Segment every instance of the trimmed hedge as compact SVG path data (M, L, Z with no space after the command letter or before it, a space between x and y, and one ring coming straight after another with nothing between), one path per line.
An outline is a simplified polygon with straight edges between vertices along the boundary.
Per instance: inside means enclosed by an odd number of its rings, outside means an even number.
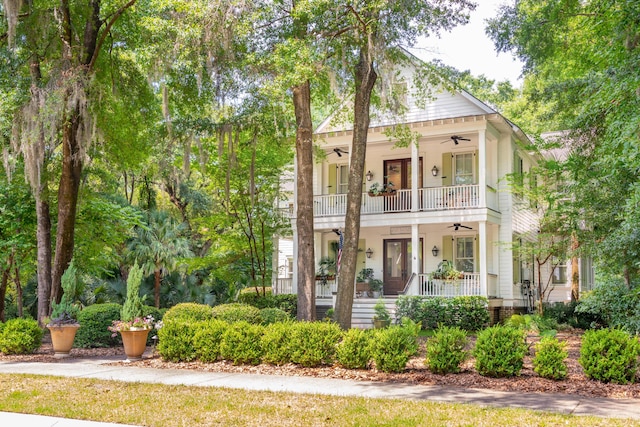
M260 310L254 306L238 303L231 303L229 304L223 304L213 307L213 317L216 319L225 321L231 323L243 321L252 324L261 324Z
M371 359L371 332L359 329L349 329L344 335L342 341L337 345L336 356L337 362L342 366L348 369L366 369Z
M420 328L419 324L411 322L404 321L402 326L392 326L388 328L375 330L371 347L372 357L378 370L385 372L400 372L404 370L410 357L414 355L418 349L417 338Z
M280 322L284 322L288 321L293 320L288 313L280 309L276 308L265 308L259 311L262 326L263 325L267 325Z
M284 294L272 295L268 287L266 296L258 295L253 288L248 289L244 289L238 297L237 302L239 303L251 305L260 309L271 308L278 308L288 313L291 318L296 318L297 314L297 295L291 294Z
M159 340L157 350L161 357L166 360L175 362L182 361L193 361L196 357L195 335L201 327L200 324L206 322L194 322L183 320L171 320L163 322L162 326L158 331L158 336Z
M587 377L598 381L625 384L635 382L639 367L640 345L638 338L620 329L603 329L586 331L583 337L579 361Z
M112 336L112 332L107 329L111 325L114 320L119 320L122 305L114 303L107 303L103 304L96 304L85 307L78 315L77 319L81 326L77 331L74 342L74 346L83 348L106 347L121 345L122 341L120 335Z
M480 331L477 335L476 345L472 353L476 359L475 364L476 369L480 375L491 377L509 377L519 375L524 363L524 357L528 350L525 338L525 330L510 327L498 325Z
M434 330L440 326L457 327L464 330L471 331L481 330L489 325L488 301L486 297L473 296L448 298L442 297L400 296L396 303L396 318L401 319L406 317L414 322L421 323L423 329Z
M263 362L275 365L282 365L288 363L292 360L292 352L291 339L293 328L292 326L293 322L270 323L264 330L261 340L261 344L263 353L262 358Z
M245 321L240 321L229 324L222 334L220 346L221 358L232 361L234 365L243 364L249 364L256 365L261 362L262 352L260 343L264 328L261 325L251 324Z
M191 322L207 321L213 319L213 311L212 307L204 304L192 303L179 303L172 307L164 314L163 319L164 322L177 321L181 320L184 321L193 321Z
M291 362L307 367L311 367L334 364L336 347L342 336L342 332L340 328L336 323L330 322L295 322L291 324L292 326L292 331L290 344L292 349L291 358Z
M456 327L443 327L437 329L433 337L428 340L426 344L426 358L425 363L431 372L438 374L456 373L460 372L460 365L468 358L469 354L465 349L468 343L467 335L465 331Z
M558 341L555 337L543 337L540 342L536 343L535 348L535 355L532 361L534 367L534 371L541 377L554 380L560 380L565 378L569 372L565 361L568 356L567 343Z
M35 352L41 345L44 331L39 326L36 320L24 318L17 318L7 321L0 330L0 352L7 354L29 354Z

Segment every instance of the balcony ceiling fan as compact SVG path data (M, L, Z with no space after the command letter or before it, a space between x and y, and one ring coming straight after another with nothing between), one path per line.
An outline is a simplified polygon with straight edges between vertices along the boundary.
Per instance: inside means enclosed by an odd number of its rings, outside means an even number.
M470 139L469 138L465 138L461 136L457 135L452 135L449 139L441 142L441 144L448 142L451 140L453 140L454 144L457 145L459 144L459 141L470 141Z
M454 231L458 231L460 229L458 228L463 228L467 229L472 230L472 227L470 227L463 225L459 223L455 223L451 226L448 226L448 228L454 228Z
M339 156L337 157L342 157L342 154L348 154L348 151L346 151L340 148L333 148L333 152L337 154Z

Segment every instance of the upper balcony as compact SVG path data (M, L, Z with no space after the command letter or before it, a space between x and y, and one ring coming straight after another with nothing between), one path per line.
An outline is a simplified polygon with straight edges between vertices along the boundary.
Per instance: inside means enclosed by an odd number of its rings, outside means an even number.
M403 212L416 212L441 211L476 208L488 208L498 211L497 192L487 185L486 190L486 202L482 203L480 195L480 185L474 185L463 185L423 188L417 189L417 207L413 209L414 203L413 190L409 189L398 190L394 193L381 196L371 196L367 193L363 193L362 198L361 215L394 213ZM347 197L346 193L314 196L314 217L342 216L346 215Z

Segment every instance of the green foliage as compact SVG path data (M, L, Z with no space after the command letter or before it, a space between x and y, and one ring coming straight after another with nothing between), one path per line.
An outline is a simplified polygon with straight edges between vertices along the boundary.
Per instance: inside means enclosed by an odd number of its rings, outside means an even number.
M460 370L460 365L468 358L469 354L465 349L468 343L467 335L465 331L456 327L443 327L437 329L432 337L426 342L426 358L425 363L431 372L438 374L458 373Z
M479 330L489 325L488 302L485 297L460 297L448 298L440 297L428 298L417 296L400 296L396 303L396 317L401 319L405 317L422 324L423 329L435 329L441 326L454 326L469 331Z
M240 320L228 325L222 336L222 340L220 346L220 353L222 358L231 361L236 365L241 364L251 364L256 365L260 363L262 355L261 343L261 339L264 329L261 325L251 324L245 321Z
M230 323L242 321L254 324L258 324L261 322L260 311L258 308L246 304L234 303L224 304L213 307L213 317L220 320L223 320Z
M213 317L213 312L212 307L203 304L191 303L179 303L167 310L163 318L164 322L181 320L184 321L195 321L193 322L211 320Z
M342 366L348 369L366 369L371 359L371 334L369 331L352 328L347 331L343 336L342 340L338 345L336 351L336 361Z
M8 320L0 332L0 352L7 354L27 354L35 352L41 346L43 331L39 326L37 320L22 318Z
M60 323L75 323L78 315L79 309L74 303L77 291L78 274L73 259L61 278L61 285L63 292L60 303L58 304L53 301L51 303L51 307L52 311L51 316L51 324Z
M620 384L634 383L637 377L640 353L640 343L637 336L632 336L620 329L587 330L582 339L579 362L584 369L585 375L589 378L608 383L609 382Z
M480 375L492 377L509 377L519 375L522 368L525 354L529 351L525 339L525 333L523 330L511 327L497 325L483 330L478 333L475 347L473 351L473 355L476 359L475 364L476 369Z
M557 323L559 328L567 325L573 328L588 329L597 324L603 322L596 316L588 313L576 311L576 307L581 303L577 302L568 302L566 303L560 302L545 304L543 317L552 319Z
M568 373L566 361L565 361L568 356L567 346L566 342L561 342L552 337L543 337L540 342L536 343L535 348L535 354L533 361L534 370L540 377L556 380L564 379Z
M332 364L335 358L336 346L342 336L342 332L337 324L330 322L294 322L292 326L291 346L292 350L292 362L307 367L313 367L325 364Z
M196 358L202 362L209 363L217 361L221 355L220 346L222 341L222 337L229 324L223 321L213 319L206 321L199 321L191 325L195 330L193 337Z
M260 309L269 308L278 308L288 313L292 318L296 318L297 312L297 295L291 294L284 294L272 295L268 287L266 295L258 295L252 287L251 291L243 290L238 297L237 302L240 303L251 305Z
M592 322L591 327L603 326L614 328L622 328L633 334L640 334L640 285L636 284L630 287L626 286L621 280L611 279L598 284L595 289L582 297L575 310L578 315L591 316Z
M264 333L261 339L261 345L263 353L262 358L263 362L276 365L280 365L291 362L292 358L292 347L291 338L293 334L293 322L286 322L282 323L274 323L270 324L264 329Z
M161 357L165 360L178 362L179 361L193 361L196 357L196 346L194 337L206 322L195 322L183 320L172 320L163 322L163 326L158 331L158 336L159 340L157 350Z
M523 315L515 314L505 321L505 325L508 326L544 336L555 336L556 332L557 324L553 318L541 316L537 314L532 315L528 314Z
M135 262L129 273L127 280L127 296L121 311L120 320L127 322L143 316L143 306L139 291L143 273L142 268L138 266L137 262Z
M261 325L267 325L278 322L284 322L288 320L293 320L289 315L289 314L282 310L277 308L267 308L260 310Z
M404 370L410 357L415 354L418 348L417 339L419 328L406 323L402 326L392 326L389 328L375 330L373 336L371 343L371 353L377 370L384 372L400 372Z
M391 319L389 312L386 307L384 300L381 299L377 301L377 302L374 306L374 320L378 320L387 321Z
M107 303L103 304L94 304L83 309L78 315L78 321L81 326L78 330L75 337L74 346L84 348L103 347L109 347L117 345L121 343L121 339L119 335L113 336L107 328L112 325L113 321L120 319L121 305L114 303Z

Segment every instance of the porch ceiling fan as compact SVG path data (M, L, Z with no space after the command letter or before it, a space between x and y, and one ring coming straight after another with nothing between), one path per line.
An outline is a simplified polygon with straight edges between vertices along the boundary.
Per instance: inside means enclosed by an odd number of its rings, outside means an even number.
M348 151L346 151L338 147L339 148L333 148L333 152L337 154L339 156L337 157L342 157L342 154L348 154Z
M461 136L457 135L453 135L448 139L446 140L441 142L441 144L448 142L451 140L453 140L454 144L457 145L459 144L459 141L470 141L470 139L469 138L465 138Z
M470 227L463 225L459 223L455 223L451 226L448 226L448 228L454 228L454 231L458 231L460 229L458 228L463 228L467 229L472 230L472 227Z

